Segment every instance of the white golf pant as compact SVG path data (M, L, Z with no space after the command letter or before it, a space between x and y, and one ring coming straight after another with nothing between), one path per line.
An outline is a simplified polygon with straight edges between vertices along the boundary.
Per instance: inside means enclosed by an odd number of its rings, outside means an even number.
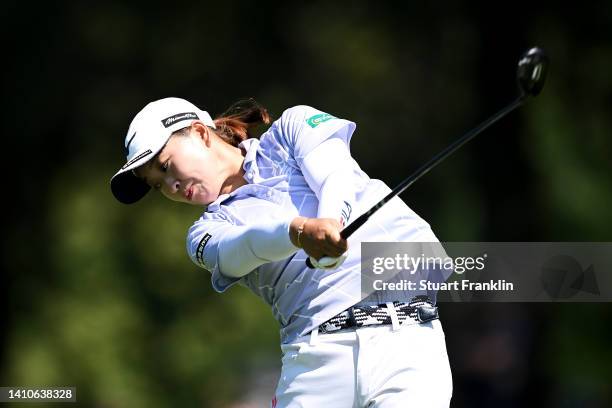
M271 403L272 408L298 407L367 408L421 407L434 408L449 406L452 393L452 380L443 330L439 319L421 324L408 320L403 324L369 326L320 335L317 330L299 338L294 343L281 345L282 355L282 369L278 385Z

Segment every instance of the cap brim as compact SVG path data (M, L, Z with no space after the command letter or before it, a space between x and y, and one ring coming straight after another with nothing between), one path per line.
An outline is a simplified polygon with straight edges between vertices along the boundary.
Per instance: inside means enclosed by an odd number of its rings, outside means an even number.
M111 190L116 199L122 203L127 204L132 204L138 201L148 193L151 187L141 179L134 175L131 170L128 170L117 174L111 179Z

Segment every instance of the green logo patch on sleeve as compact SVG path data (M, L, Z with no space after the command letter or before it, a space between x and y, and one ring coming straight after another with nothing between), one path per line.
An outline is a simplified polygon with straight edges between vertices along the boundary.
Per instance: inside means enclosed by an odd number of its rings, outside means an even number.
M314 128L319 125L319 124L327 121L332 119L336 119L336 117L326 113L321 113L323 114L319 114L312 116L306 120L307 124L311 127Z

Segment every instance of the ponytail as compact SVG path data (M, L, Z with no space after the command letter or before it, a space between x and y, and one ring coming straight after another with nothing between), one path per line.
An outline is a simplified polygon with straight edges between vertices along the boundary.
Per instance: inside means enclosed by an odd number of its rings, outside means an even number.
M215 133L221 137L224 141L236 147L244 140L253 136L250 130L255 127L261 124L269 125L271 120L266 108L261 105L252 98L248 98L236 102L214 120L216 128Z

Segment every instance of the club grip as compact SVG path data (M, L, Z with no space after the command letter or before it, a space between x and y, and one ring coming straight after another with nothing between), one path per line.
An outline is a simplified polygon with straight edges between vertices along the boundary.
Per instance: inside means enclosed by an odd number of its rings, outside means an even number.
M356 219L350 224L346 227L340 232L342 239L347 239L360 227L367 221L372 212L368 211L370 212L363 214ZM310 257L308 257L305 262L307 267L311 269L315 269L315 268L310 259Z

